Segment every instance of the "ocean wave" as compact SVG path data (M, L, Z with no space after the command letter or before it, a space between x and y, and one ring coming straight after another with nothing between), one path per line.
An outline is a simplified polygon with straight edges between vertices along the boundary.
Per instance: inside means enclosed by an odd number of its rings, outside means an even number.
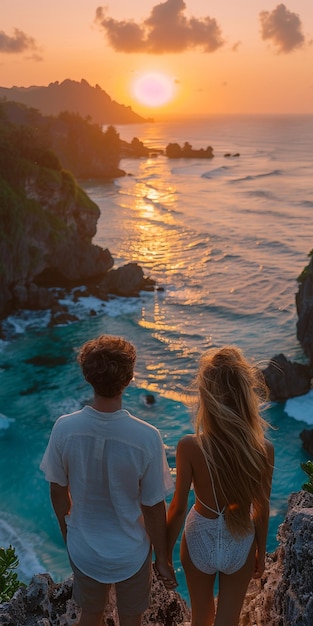
M265 190L251 190L247 191L246 195L250 197L261 198L273 200L277 200L277 198L272 192ZM273 210L272 214L276 216L276 214Z
M41 563L36 555L35 548L36 542L38 543L37 535L35 536L29 534L20 528L16 519L12 516L1 512L0 525L0 545L6 548L11 545L15 548L16 554L19 560L18 573L20 578L25 581L29 580L31 576L44 570L43 564Z
M313 208L313 201L312 201L305 200L300 202L299 201L298 206L300 206L308 208Z
M221 166L221 167L211 170L204 172L201 176L201 178L204 178L209 179L218 177L226 174L233 168L226 166Z
M277 169L278 170L273 170L269 172L259 173L261 174L249 175L245 176L245 177L233 179L228 182L230 183L235 183L249 181L258 180L259 178L263 178L279 176L283 175L283 173L281 170Z
M288 415L296 420L305 422L310 425L313 425L313 390L310 390L307 394L293 398L287 400L285 404L285 411Z
M1 432L1 431L5 431L9 429L11 423L15 422L15 419L13 418L9 418L5 415L4 414L0 414L0 434Z

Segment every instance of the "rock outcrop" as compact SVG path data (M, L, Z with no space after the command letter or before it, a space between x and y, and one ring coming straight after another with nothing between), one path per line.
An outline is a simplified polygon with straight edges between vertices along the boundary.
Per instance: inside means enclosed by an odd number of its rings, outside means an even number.
M98 296L106 299L109 293L124 296L138 296L140 291L153 289L154 281L144 277L142 269L134 263L110 272L114 263L110 251L92 243L97 227L100 210L77 183L71 172L64 170L58 158L29 124L12 124L0 116L0 318L17 309L53 309L52 323L64 323L64 319L70 322L70 317L58 304L57 295L51 292L51 288L62 288L68 290L81 285L91 286L89 293L97 292ZM118 151L114 154L114 145L120 139L113 128L100 136L107 139L111 147L107 152L107 159L118 164ZM35 111L33 115L37 121L39 113Z
M72 589L72 577L59 584L54 583L47 573L34 576L29 586L18 590L11 601L0 605L0 626L73 626L77 621L79 614L79 609L71 599ZM143 616L142 626L153 624L168 626L177 626L182 623L190 620L190 611L186 603L176 591L166 591L162 583L158 581L153 571L151 599L150 606ZM114 586L111 590L108 605L105 612L103 623L109 626L118 626L119 622L116 607Z
M313 429L304 429L300 434L300 439L301 439L303 443L303 447L313 458Z
M288 503L288 510L285 520L279 529L278 534L279 546L274 553L267 555L265 574L260 581L251 581L241 615L240 626L312 626L313 620L313 495L305 491L301 491L290 495Z
M49 170L43 171L38 167L31 175L26 177L24 187L25 199L16 202L17 207L9 204L7 211L2 204L3 223L0 238L0 266L6 270L0 273L0 313L5 313L7 309L27 307L27 303L32 299L36 309L42 302L49 306L49 297L46 290L40 290L40 287L63 286L85 283L107 273L114 262L109 250L93 245L91 241L96 232L97 221L100 214L98 206L92 202L69 174L63 171Z
M170 143L166 146L165 151L166 156L171 159L184 158L202 158L209 159L214 158L213 149L210 145L205 149L202 148L198 149L193 149L191 145L186 141L182 147L177 143Z
M304 269L298 279L299 288L296 297L296 305L298 317L297 328L297 337L301 344L306 355L312 364L313 362L313 250L309 255L310 259L309 264Z
M305 394L311 389L311 368L307 365L289 361L283 354L278 354L272 358L267 368L263 370L264 377L270 393L270 400L275 401L283 401L289 398Z

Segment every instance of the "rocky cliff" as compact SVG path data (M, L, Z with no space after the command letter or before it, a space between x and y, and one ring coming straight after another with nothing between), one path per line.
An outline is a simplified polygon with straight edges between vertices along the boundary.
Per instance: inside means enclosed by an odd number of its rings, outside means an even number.
M289 398L305 394L312 388L313 368L313 251L309 252L310 261L298 278L298 289L295 299L298 318L296 330L298 339L308 360L306 364L289 361L282 353L272 358L268 366L263 372L270 391L270 399L274 401L283 401Z
M267 555L265 573L260 581L251 581L241 615L240 626L313 626L313 495L305 491L301 491L291 495L288 504L288 511L284 523L280 526L278 534L279 545L275 552Z
M310 259L309 263L298 278L299 287L296 296L296 304L298 317L297 328L297 337L301 344L306 355L309 359L311 364L313 365L313 251L311 251L309 255Z
M278 535L279 545L275 552L267 555L265 572L261 580L252 580L249 586L242 612L239 626L313 626L313 495L305 491L301 491L290 496L288 510L284 523L280 526ZM72 578L56 585L48 574L39 574L33 578L29 586L18 590L11 602L0 605L0 626L73 626L77 620L78 608L71 599ZM144 613L143 626L156 623L160 626L176 626L190 622L190 609L176 591L167 591L153 573L153 582L150 608ZM105 613L104 622L108 626L118 626L118 622L114 592L112 590L109 605Z
M1 222L0 245L0 313L4 313L9 309L21 306L25 298L25 291L32 285L33 294L37 288L39 300L40 298L39 287L69 285L83 283L105 274L114 265L110 252L92 244L91 241L96 232L96 225L100 213L98 208L76 184L72 176L64 171L36 167L24 177L23 193L19 195L7 185L0 186L0 214Z
M33 578L28 588L20 588L15 594L12 601L0 605L0 626L73 626L77 623L79 609L71 599L72 587L72 578L56 585L48 574L39 574ZM143 615L142 626L152 624L168 626L175 626L190 621L190 611L186 603L176 591L166 591L162 583L158 581L153 571L151 600L149 608ZM118 626L119 622L116 606L114 587L112 588L103 623L109 626Z
M98 207L79 186L70 172L63 169L59 159L33 130L30 126L11 124L0 116L0 317L17 308L50 308L56 305L56 299L48 288L55 287L71 288L76 285L90 285L94 289L99 285L98 296L105 297L109 292L121 295L138 295L140 290L153 288L153 281L144 277L141 269L135 264L128 264L125 269L111 270L114 262L109 250L92 244L100 212Z

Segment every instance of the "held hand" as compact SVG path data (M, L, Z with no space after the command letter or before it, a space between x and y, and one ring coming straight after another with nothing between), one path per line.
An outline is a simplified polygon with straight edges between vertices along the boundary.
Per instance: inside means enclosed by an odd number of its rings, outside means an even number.
M175 589L178 585L173 567L170 563L166 563L162 564L157 561L154 564L154 570L156 574L157 579L161 581L164 585L167 590L171 590Z
M265 556L259 555L258 551L256 551L255 562L255 567L254 572L252 578L257 579L261 578L264 572L265 566Z

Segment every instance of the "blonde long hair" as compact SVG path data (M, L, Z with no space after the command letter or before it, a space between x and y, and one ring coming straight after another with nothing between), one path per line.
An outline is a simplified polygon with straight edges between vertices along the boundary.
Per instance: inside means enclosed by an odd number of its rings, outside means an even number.
M202 356L196 381L199 394L199 403L196 418L196 433L200 444L206 455L212 471L214 482L222 499L226 502L225 515L226 524L233 535L244 535L251 529L250 508L252 503L255 511L260 510L267 497L267 478L269 471L264 434L267 424L260 414L260 405L266 396L266 387L260 371L248 362L239 348L232 346L226 346L219 349L211 349Z

